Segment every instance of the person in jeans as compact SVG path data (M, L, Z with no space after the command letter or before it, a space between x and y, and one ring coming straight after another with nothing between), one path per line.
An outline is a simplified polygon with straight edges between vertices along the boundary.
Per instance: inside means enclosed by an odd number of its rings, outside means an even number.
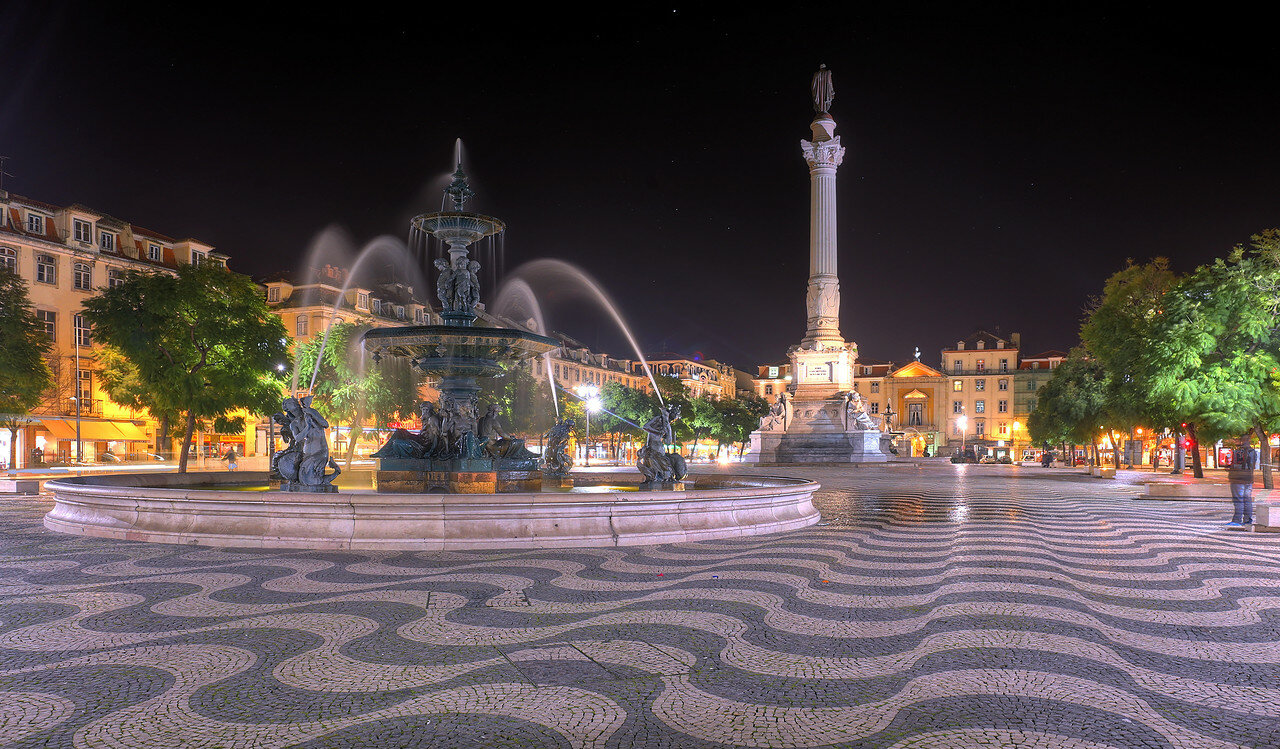
M1226 525L1230 528L1244 528L1253 525L1253 490L1254 472L1258 464L1258 451L1251 446L1250 439L1252 434L1252 430L1242 437L1238 447L1232 452L1232 463L1228 471L1228 479L1231 488L1233 507L1233 517L1231 522Z

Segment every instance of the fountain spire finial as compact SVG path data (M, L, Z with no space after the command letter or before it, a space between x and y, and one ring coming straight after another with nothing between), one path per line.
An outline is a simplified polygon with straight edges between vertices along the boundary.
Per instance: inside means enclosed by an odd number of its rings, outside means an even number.
M445 192L453 201L454 205L454 210L461 212L466 200L475 194L467 182L466 174L463 169L460 159L457 163L457 168L453 175L453 180Z

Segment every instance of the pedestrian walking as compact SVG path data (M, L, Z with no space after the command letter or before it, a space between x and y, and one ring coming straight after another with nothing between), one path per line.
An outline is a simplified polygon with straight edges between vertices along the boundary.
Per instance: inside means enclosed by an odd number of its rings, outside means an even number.
M1240 439L1238 447L1232 451L1232 462L1228 470L1228 479L1232 493L1233 511L1232 521L1226 525L1230 528L1246 528L1253 525L1253 490L1254 472L1258 465L1258 451L1251 446L1252 429Z
M227 463L229 471L234 471L237 469L237 465L236 461L237 457L234 446L231 446L223 458Z

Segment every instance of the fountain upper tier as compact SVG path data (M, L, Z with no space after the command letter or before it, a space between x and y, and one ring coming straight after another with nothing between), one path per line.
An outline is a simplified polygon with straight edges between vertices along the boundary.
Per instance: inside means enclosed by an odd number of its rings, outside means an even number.
M474 377L495 376L502 371L501 362L522 361L554 349L560 344L556 339L516 329L477 327L460 328L452 325L430 325L377 328L364 333L364 346L379 358L385 355L409 358L418 369L429 375Z
M413 227L430 234L449 245L452 251L459 250L465 251L466 246L485 237L501 233L506 227L504 222L496 218L480 214L456 210L435 212L416 216L411 222Z

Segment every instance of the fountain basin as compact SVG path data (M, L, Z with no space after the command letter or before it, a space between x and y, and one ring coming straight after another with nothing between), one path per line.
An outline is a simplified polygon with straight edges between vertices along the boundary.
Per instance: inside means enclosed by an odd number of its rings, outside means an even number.
M226 472L220 473L108 475L67 478L46 482L56 504L43 521L49 530L80 535L136 541L227 547L377 550L511 549L621 546L700 541L787 531L814 524L821 518L811 499L819 484L796 478L747 476L700 476L687 491L638 491L634 478L628 486L609 486L609 480L575 475L580 492L515 492L500 494L387 494L359 489L327 494L244 489L267 484L267 473Z

